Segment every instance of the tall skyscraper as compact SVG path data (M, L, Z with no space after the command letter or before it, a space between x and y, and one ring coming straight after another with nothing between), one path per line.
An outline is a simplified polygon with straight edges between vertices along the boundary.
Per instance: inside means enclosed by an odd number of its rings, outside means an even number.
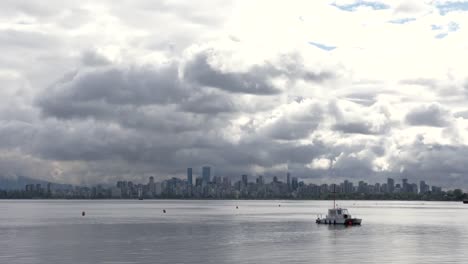
M204 183L207 184L210 182L211 178L211 167L207 166L203 166L202 169L202 178Z
M410 187L408 183L408 179L404 178L406 179L402 179L402 191L404 192L408 192L410 191Z
M242 184L243 186L247 186L248 184L248 177L245 173L243 176L242 174Z
M187 168L187 177L188 185L191 186L193 185L193 181L192 168Z
M262 175L259 175L256 181L257 184L262 185L264 184L264 179Z
M420 181L420 190L419 188L420 193L425 193L429 192L429 185L426 184L425 181Z
M286 178L287 182L288 188L291 189L291 179L290 174L291 173L287 172L287 180Z
M292 190L297 190L298 186L298 178L294 177L292 177L292 181L291 184Z
M148 188L152 195L154 195L155 191L155 185L154 178L155 177L151 176L149 178ZM127 187L129 187L128 185L127 183Z
M395 184L394 179L390 178L388 178L387 181L387 190L389 193L393 193L395 189Z

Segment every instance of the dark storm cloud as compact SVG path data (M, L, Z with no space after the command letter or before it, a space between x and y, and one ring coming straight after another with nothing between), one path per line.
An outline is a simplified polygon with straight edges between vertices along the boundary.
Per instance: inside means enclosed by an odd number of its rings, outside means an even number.
M323 111L322 107L318 104L311 104L301 108L299 113L289 114L287 113L283 116L275 120L259 131L263 134L273 139L286 140L296 140L306 138L315 130L316 130L320 123L323 119Z
M178 76L177 69L174 65L165 65L158 69L148 68L114 68L114 67L91 71L84 71L73 74L49 88L47 92L43 94L38 98L37 102L42 111L45 115L66 118L97 116L109 115L109 111L117 110L112 105L118 106L127 105L167 104L177 101L187 93L180 84Z
M322 83L329 80L333 80L337 78L337 73L329 70L313 70L307 69L303 62L303 58L298 54L294 53L282 55L280 57L280 62L276 63L277 71L278 75L286 76L292 80L293 82L299 79L314 83ZM337 71L337 69L334 70Z
M328 111L335 120L335 124L331 126L333 130L348 134L377 135L387 134L391 130L392 124L389 118L389 114L387 109L378 105L364 106L360 106L359 108L366 111L370 115L356 116L354 112L345 111L336 101L333 101L328 104ZM351 100L350 102L355 102ZM373 114L377 116L372 116Z
M218 117L215 115L219 112L208 113L186 112L180 111L174 106L162 106L152 105L154 106L136 107L129 107L123 108L115 113L112 120L127 128L131 128L137 131L142 131L149 130L153 133L180 133L194 131L202 131L209 132L210 130L225 126L228 124L229 120L225 120L222 116Z
M444 184L448 187L457 187L468 185L468 180L465 176L468 170L468 163L465 161L468 156L468 147L463 145L441 144L432 144L424 143L424 137L420 135L416 137L413 143L400 147L397 155L393 157L394 161L391 170L397 171L403 169L402 177L417 180L423 179L436 184Z
M372 125L368 123L362 122L348 122L346 123L339 123L334 125L333 128L338 131L345 133L354 134L358 134L373 135L378 134L378 131L373 131Z
M37 32L29 31L22 31L10 29L5 30L0 30L0 45L5 48L6 47L14 49L22 48L33 49L40 49L49 48L57 45L58 40L51 36L46 34Z
M455 118L456 117L460 117L466 119L468 119L468 110L464 110L466 111L462 111L454 113Z
M195 133L190 134L178 133L173 133L161 131L156 133L142 129L135 130L104 122L97 122L90 120L69 122L65 122L57 120L47 120L38 130L32 139L29 140L31 146L26 148L40 157L44 159L67 161L78 161L123 160L131 162L147 162L167 166L176 151L186 146L190 146L199 136Z
M223 72L210 65L208 56L205 54L200 54L187 64L184 73L184 77L189 80L204 86L212 87L235 93L243 93L263 95L280 94L280 90L272 85L269 79L276 74L276 69L269 66L255 66L247 72Z
M429 105L424 105L417 107L413 109L407 114L405 119L408 124L415 126L424 126L443 127L449 125L449 119L451 115L449 111L444 109L438 104L433 104Z
M305 138L309 136L317 127L318 123L313 121L309 122L305 121L291 121L284 119L276 121L272 126L267 128L267 135L273 139L288 140L295 140Z
M32 138L33 138L36 131L35 127L32 124L15 120L8 121L2 120L0 122L0 149L8 149L13 150L21 146L26 142L31 142Z
M233 93L242 93L260 95L272 95L281 93L281 90L273 85L272 79L276 77L284 77L292 80L301 79L313 82L321 82L335 78L334 74L328 71L318 72L312 72L306 70L298 59L297 55L283 56L282 58L287 59L284 64L277 67L269 63L253 66L246 72L226 72L215 68L210 62L211 56L214 56L208 50L195 56L192 60L188 62L184 70L184 74L185 78L192 82L198 83L199 85L216 88Z
M372 163L374 158L373 156L359 157L352 155L343 155L338 158L333 164L333 173L338 176L345 177L355 178L359 177L363 177L363 175L366 175L366 178L374 174L373 169L373 165Z
M236 98L232 98L231 95L222 94L216 93L197 93L192 96L185 101L180 105L181 110L194 113L208 114L213 113L229 113L241 111L240 105L236 102Z
M81 59L82 63L87 66L102 66L109 65L110 63L110 61L105 57L99 54L94 51L89 50L84 52L83 53Z

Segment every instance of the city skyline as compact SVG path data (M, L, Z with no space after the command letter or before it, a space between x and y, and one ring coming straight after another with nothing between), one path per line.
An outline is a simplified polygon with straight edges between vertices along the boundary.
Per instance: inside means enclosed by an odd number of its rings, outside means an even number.
M96 199L110 198L117 199L172 199L289 199L330 199L332 194L340 199L350 199L415 200L460 200L468 197L461 189L446 190L441 187L428 184L424 179L417 182L412 182L404 178L399 182L392 178L387 178L385 182L372 184L362 180L355 183L348 179L341 182L317 183L306 183L288 172L282 177L275 176L268 183L262 175L250 176L244 173L236 180L226 176L222 177L211 174L212 170L211 166L202 166L199 177L194 177L193 168L189 167L185 178L173 178L156 182L153 176L148 177L148 183L141 183L123 180L117 182L112 186L101 185L84 187L67 185L56 185L49 183L44 186L40 184L27 184L23 190L5 191L0 189L0 198L45 198Z

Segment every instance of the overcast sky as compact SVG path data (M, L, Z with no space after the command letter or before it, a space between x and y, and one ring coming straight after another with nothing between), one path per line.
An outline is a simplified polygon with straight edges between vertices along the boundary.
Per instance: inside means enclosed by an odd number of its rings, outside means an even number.
M461 1L212 1L69 1L57 0L39 1L1 0L0 6L0 175L11 177L19 175L65 183L88 184L112 182L119 179L139 181L153 175L158 179L184 175L187 167L193 167L196 173L202 165L212 165L216 175L235 177L245 173L251 175L284 176L288 167L293 175L308 182L331 182L345 179L381 181L390 176L396 179L409 178L412 182L422 180L448 187L468 187L468 3Z

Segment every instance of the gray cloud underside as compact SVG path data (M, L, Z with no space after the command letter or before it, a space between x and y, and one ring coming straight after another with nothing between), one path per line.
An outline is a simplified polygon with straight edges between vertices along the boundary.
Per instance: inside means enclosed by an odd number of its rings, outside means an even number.
M416 126L426 126L443 127L449 124L450 115L448 111L435 104L430 104L432 105L418 107L409 112L406 117L406 121L411 125Z
M354 122L337 102L311 101L307 99L291 102L300 105L298 112L269 116L265 110L275 106L262 107L263 101L282 96L280 92L268 85L268 77L286 73L268 66L253 68L250 72L235 73L224 73L210 66L204 56L197 56L182 67L177 62L145 67L116 67L111 65L95 68L85 68L67 75L49 87L47 91L36 98L36 106L42 111L41 122L37 124L11 123L0 128L0 136L5 142L2 148L28 153L44 161L78 162L81 166L72 167L71 171L80 181L87 182L113 179L106 171L106 167L121 177L141 177L148 174L165 175L179 174L187 166L215 165L219 174L236 176L241 172L253 172L252 168L263 168L260 173L268 175L283 174L285 169L278 169L276 165L289 163L295 174L305 178L337 177L358 179L364 175L376 175L373 160L386 154L379 136L390 132L390 121L380 122L362 116ZM443 125L439 119L433 120L433 111L440 120L444 113L433 106L409 112L406 120L412 124ZM375 139L358 140L352 145L320 139L320 133L328 130L332 132L371 136ZM311 169L308 165L315 159L325 159L334 160L333 171L321 168ZM251 125L239 126L232 123L235 119L246 115L252 118ZM405 167L419 172L423 169L410 163ZM297 78L304 78L303 71L293 70ZM94 173L83 174L83 170L93 167ZM313 141L305 144L298 141L310 137ZM238 131L240 139L233 140L233 131ZM261 119L255 119L254 114L265 113ZM311 78L312 82L320 82L321 78ZM379 108L381 112L384 117L389 114ZM262 83L252 88L250 83ZM355 156L360 152L365 152L364 156ZM400 167L406 161L398 160ZM112 161L122 164L112 166ZM401 169L395 164L395 172ZM96 164L105 164L102 168Z
M81 6L78 2L49 0L47 4L30 1L6 1L1 2L0 13L7 25L0 31L0 45L3 51L0 58L0 176L21 175L62 182L85 183L112 182L118 179L144 179L151 174L163 178L183 175L186 167L197 168L205 164L214 165L216 174L237 177L243 173L285 176L288 162L293 174L304 179L324 180L349 178L354 179L381 180L385 177L407 177L413 180L425 179L433 183L448 186L468 186L465 136L467 83L417 76L393 82L404 89L384 87L385 81L350 77L359 72L332 61L333 56L327 56L324 63L314 61L315 54L304 59L300 49L240 66L234 62L243 56L234 51L250 45L251 40L234 32L225 32L234 52L230 53L212 43L210 32L230 27L225 17L233 8L231 1L220 1L213 9L213 1L196 3L141 1L103 2L106 10ZM401 5L396 12L414 13L419 7ZM343 43L337 52L346 52L347 43ZM443 139L442 143L430 137L437 134ZM331 161L332 166L316 165L324 161ZM422 94L410 94L413 88ZM92 32L82 36L82 30Z

